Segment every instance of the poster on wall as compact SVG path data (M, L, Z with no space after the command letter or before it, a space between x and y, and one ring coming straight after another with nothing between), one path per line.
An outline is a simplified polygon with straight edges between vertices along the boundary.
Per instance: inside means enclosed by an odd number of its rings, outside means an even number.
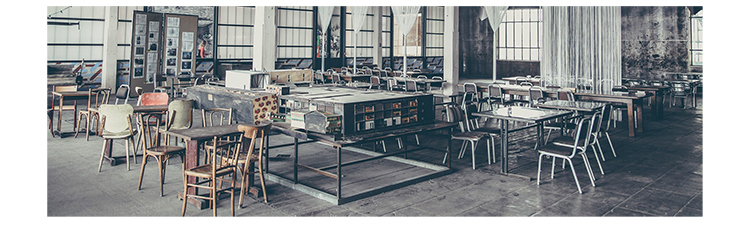
M138 24L134 25L136 26L136 35L145 35L146 31L146 25L144 24L140 25Z
M136 17L135 24L140 24L144 25L146 24L147 16L148 15L142 14L136 14Z
M166 76L176 76L177 68L166 68Z
M178 38L168 37L166 40L166 47L169 48L176 48L178 45Z
M176 58L167 58L166 61L166 66L175 67L176 65Z
M149 21L149 31L152 32L158 33L160 28L160 22L158 21Z
M167 32L166 36L169 37L175 37L179 38L179 28L167 28Z
M192 52L182 52L182 60L191 60L192 58Z
M192 61L182 61L181 65L181 69L184 70L191 70L192 68Z
M180 18L178 17L167 17L167 27L179 27L180 25Z
M158 36L157 32L149 32L148 37L148 43L149 43L153 44L158 43Z
M146 36L136 36L136 38L135 45L140 46L145 45L146 41Z
M145 47L141 47L137 46L135 48L135 54L136 56L143 55L144 55L145 51Z

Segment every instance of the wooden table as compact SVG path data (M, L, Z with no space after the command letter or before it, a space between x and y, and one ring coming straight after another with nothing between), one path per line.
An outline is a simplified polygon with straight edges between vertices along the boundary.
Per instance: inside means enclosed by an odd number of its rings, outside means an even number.
M530 177L509 173L508 156L508 133L520 130L527 128L521 128L513 130L509 130L508 123L510 121L516 121L534 123L537 128L537 143L540 148L544 144L544 140L543 136L544 132L544 122L546 121L571 115L573 112L569 111L545 109L516 106L509 106L491 110L473 113L474 116L485 117L491 119L500 120L501 138L501 173L505 175L510 175L530 180Z
M348 148L348 150L371 156L369 157L346 162L342 161L342 147L359 145L364 143L396 138L429 131L449 130L448 139L457 123L437 122L433 123L393 130L371 132L371 133L346 136L340 139L336 139L328 135L291 128L290 123L274 123L273 129L294 138L294 158L293 178L285 178L279 174L267 173L267 179L288 187L297 190L338 205L364 198L411 184L450 173L451 169L450 153L452 149L451 144L448 144L448 156L447 167L405 159L407 153L428 148L423 145L407 149L406 147L396 152L380 153L353 148ZM342 183L342 167L379 159L394 160L399 162L432 170L432 172L358 193L347 193L343 196ZM331 165L322 167L315 167L308 165L300 164L298 159L299 153L299 139L308 140L303 143L318 142L333 147L337 155L337 161ZM330 193L302 183L298 179L298 168L307 169L319 174L336 180L337 186L335 193ZM405 158L391 157L395 155L404 155ZM327 171L335 169L336 173ZM445 147L437 150L444 151Z
M501 80L504 80L510 82L510 84L515 85L521 84L519 83L521 82L529 82L533 84L535 86L539 86L541 81L540 78L528 77L518 76L514 76L516 77L509 77L501 78Z
M652 115L653 113L654 118L662 118L663 114L664 104L663 105L664 95L670 90L670 86L658 86L641 85L637 86L631 86L626 88L630 91L637 91L650 92L654 93L654 101L651 105Z
M585 100L615 103L623 103L627 105L628 120L629 128L629 137L636 137L636 132L641 133L643 132L643 100L653 95L651 92L642 93L630 92L612 92L605 94L597 94L586 92L575 92L574 94L577 100ZM637 116L637 124L635 116Z
M578 101L556 100L552 100L537 104L537 107L543 108L568 110L573 111L588 112L590 113L598 110L603 108L607 104L603 103L586 101Z
M215 136L219 137L240 135L242 132L237 129L240 124L232 124L234 125L229 125L206 127L196 127L187 129L175 130L158 130L162 133L181 138L186 142L185 159L185 168L188 169L194 168L198 166L199 156L199 146L201 142L212 140ZM206 200L192 199L192 198L187 201L197 206L202 209L208 207L208 203ZM192 188L187 190L189 194L197 194L197 188ZM190 177L188 181L190 183L196 183L197 179L194 177ZM250 141L246 141L247 145L242 145L242 150L248 147ZM255 195L257 195L257 190L255 189L248 190ZM179 192L178 197L180 198L184 198L183 194ZM248 126L253 124L244 124ZM266 151L267 154L268 147Z
M89 95L89 91L62 92L61 92L52 91L53 96L52 101L52 106L53 111L56 109L55 104L55 97L59 97L59 103L60 105L58 109L57 128L55 129L53 128L54 124L50 125L50 132L53 137L58 136L62 137L63 133L61 129L62 117L62 113L63 103L65 99L74 99L74 108L73 131L75 131L77 127L77 120L78 116L77 114L78 110L77 105L77 100L82 99L88 99L90 94ZM51 123L55 119L51 117Z

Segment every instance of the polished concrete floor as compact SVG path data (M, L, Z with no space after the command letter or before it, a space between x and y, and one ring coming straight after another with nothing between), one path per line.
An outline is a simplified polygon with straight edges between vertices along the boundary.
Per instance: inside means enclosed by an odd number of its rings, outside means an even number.
M606 175L600 173L592 154L589 154L596 179L596 187L592 186L579 158L573 159L584 194L578 194L570 169L557 166L554 180L549 178L550 160L545 160L540 186L536 182L536 162L533 140L523 136L515 136L510 146L512 168L518 166L517 173L533 177L532 181L499 175L499 164L487 164L485 147L481 143L477 151L477 169L472 169L470 155L460 159L455 158L461 143L454 141L453 173L338 206L272 182L267 183L269 204L254 198L246 198L244 209L236 209L236 216L703 216L703 116L701 99L697 109L666 108L663 119L653 119L648 108L644 111L645 132L636 137L627 137L627 123L621 123L610 133L618 157L613 157L606 143L603 145L606 161L601 162ZM182 202L176 195L183 190L179 158L173 158L167 168L163 196L159 196L158 178L155 163L147 163L142 190L137 190L141 158L128 170L124 163L113 166L105 164L100 172L96 171L103 140L94 135L87 142L84 136L53 138L47 133L47 179L46 216L179 216ZM443 155L435 152L416 152L409 156L439 163ZM211 216L211 209L200 210L188 204L186 216ZM446 143L429 135L419 136L423 144L444 147ZM228 198L219 201L218 213L221 217L230 215ZM63 130L72 131L73 114L64 114ZM115 141L113 155L124 155L124 141ZM323 145L309 144L301 150L328 150ZM270 151L271 158L278 154L288 154L291 148L282 148ZM271 142L291 141L287 136L274 135ZM393 149L395 141L387 145Z

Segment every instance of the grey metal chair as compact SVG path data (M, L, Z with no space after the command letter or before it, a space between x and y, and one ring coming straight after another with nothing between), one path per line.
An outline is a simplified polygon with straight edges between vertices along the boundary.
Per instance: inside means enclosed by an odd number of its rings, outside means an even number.
M540 179L542 164L542 160L544 156L552 157L551 175L551 179L554 179L554 172L555 158L560 158L566 161L570 164L571 171L577 186L578 192L582 194L582 190L576 174L572 159L577 155L581 155L588 173L591 183L595 187L594 177L588 159L585 152L588 147L584 147L589 144L593 127L592 120L595 116L588 118L584 118L579 121L573 143L573 147L569 147L556 144L548 144L541 147L537 150L539 154L538 162L537 185L540 185Z
M471 146L472 154L472 168L476 170L476 160L475 153L477 145L481 140L486 139L488 152L488 163L490 163L491 151L494 152L494 139L488 134L484 132L472 131L473 129L472 118L466 116L466 110L459 107L453 104L445 104L444 107L446 114L447 122L455 122L459 123L459 133L454 132L450 139L463 141L460 153L459 154L459 158L463 157L463 156L468 144ZM448 155L447 151L442 162L445 163Z

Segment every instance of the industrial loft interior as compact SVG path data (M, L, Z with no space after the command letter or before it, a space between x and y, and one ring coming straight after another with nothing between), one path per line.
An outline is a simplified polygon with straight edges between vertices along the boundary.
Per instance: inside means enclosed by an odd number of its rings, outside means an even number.
M704 106L730 105L703 99L725 91L704 90L704 6L480 6L461 6L46 6L46 129L35 128L34 136L46 136L44 201L34 204L49 221L69 217L232 217L337 217L330 222L357 217L368 218L405 217L428 226L437 216L464 223L499 223L510 217L565 216L560 223L583 226L578 217L604 217L616 220L677 219L677 223L709 226L701 219L717 214L704 207L704 182L704 162L726 161L743 151L715 150L704 158ZM282 218L269 218L263 225L286 224ZM722 98L737 107L740 96ZM735 89L733 78L721 84ZM741 177L727 182L742 185ZM742 116L735 107L733 121ZM721 77L709 73L709 81Z

